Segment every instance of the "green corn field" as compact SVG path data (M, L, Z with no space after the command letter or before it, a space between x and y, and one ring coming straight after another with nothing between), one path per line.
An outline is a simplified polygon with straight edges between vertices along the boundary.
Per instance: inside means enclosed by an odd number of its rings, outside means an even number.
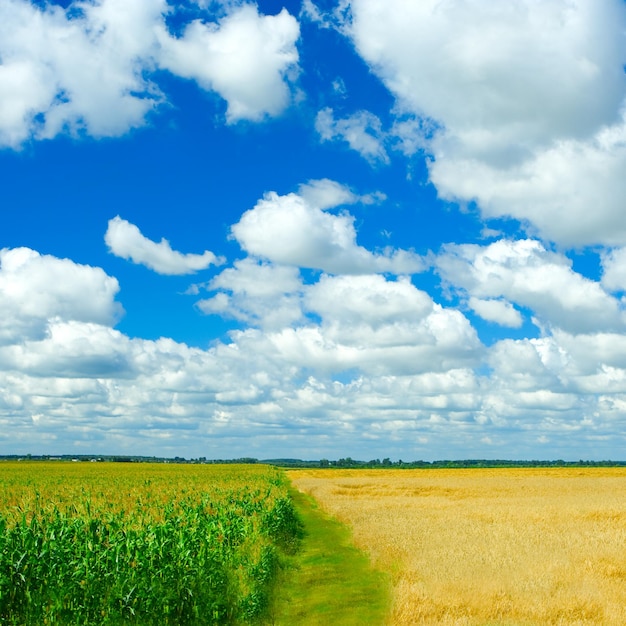
M244 624L262 621L267 609L276 572L282 554L295 551L301 529L287 491L288 482L278 470L267 466L56 463L0 463L0 625L188 624Z

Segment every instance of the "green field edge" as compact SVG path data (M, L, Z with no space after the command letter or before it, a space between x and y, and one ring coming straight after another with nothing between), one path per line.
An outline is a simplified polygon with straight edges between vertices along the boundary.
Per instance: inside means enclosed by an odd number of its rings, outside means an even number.
M366 554L360 551L353 545L350 529L324 513L313 498L291 488L289 494L304 528L304 533L298 553L284 558L283 564L275 582L273 600L266 623L276 626L364 626L374 626L387 624L391 608L391 583L388 575L373 568Z

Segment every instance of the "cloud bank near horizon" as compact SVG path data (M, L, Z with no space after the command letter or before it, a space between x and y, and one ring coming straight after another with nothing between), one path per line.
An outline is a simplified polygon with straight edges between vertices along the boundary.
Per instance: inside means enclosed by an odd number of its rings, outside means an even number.
M505 446L522 456L539 445L559 449L559 438L575 431L580 445L602 451L602 442L621 437L618 416L626 396L626 336L621 303L603 288L603 280L592 281L575 272L563 256L546 250L538 240L501 240L481 246L446 245L435 258L436 268L451 290L459 290L481 317L504 325L519 326L518 317L529 314L542 331L540 337L483 344L470 319L459 308L435 300L402 272L321 272L312 280L302 277L307 257L286 259L280 250L262 259L250 253L196 289L213 294L196 302L203 313L236 318L243 326L205 350L164 338L154 341L130 337L114 328L122 312L118 281L101 270L25 249L5 249L0 252L0 295L4 308L0 354L1 421L12 429L5 431L45 448L69 437L75 440L75 448L132 449L139 429L145 451L200 445L217 455L219 440L235 446L242 434L257 441L258 450L289 440L301 456L327 456L330 449L340 455L343 443L307 446L306 441L350 438L352 449L369 449L412 437L428 458L430 449L485 451ZM610 277L620 257L605 260ZM166 260L177 252L163 247Z

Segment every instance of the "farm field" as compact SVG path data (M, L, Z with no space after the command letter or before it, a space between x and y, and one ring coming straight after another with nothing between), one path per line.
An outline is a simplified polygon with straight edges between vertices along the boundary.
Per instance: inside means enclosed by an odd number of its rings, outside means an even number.
M517 469L425 470L292 470L287 473L296 488L314 497L323 509L352 528L355 545L369 553L374 566L390 574L393 587L393 606L389 621L393 625L502 626L558 625L563 626L623 626L626 622L626 468Z
M131 463L0 463L0 623L8 625L79 624L231 624L261 622L268 606L279 558L292 552L300 530L288 492L289 484L282 472L267 466L137 464Z

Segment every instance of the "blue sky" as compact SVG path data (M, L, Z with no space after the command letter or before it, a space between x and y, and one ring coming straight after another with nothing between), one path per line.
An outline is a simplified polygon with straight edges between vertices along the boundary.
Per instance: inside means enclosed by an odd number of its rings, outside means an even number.
M0 453L116 453L196 457L404 458L625 459L626 434L626 3L621 0L520 0L496 3L477 0L279 2L123 0L50 3L0 0L0 169L2 180L0 258Z

